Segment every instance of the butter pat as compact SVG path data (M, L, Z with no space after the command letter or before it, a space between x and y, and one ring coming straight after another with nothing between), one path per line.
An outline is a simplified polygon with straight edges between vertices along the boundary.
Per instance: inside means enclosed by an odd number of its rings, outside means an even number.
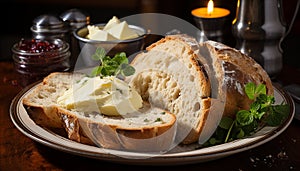
M124 21L118 24L115 24L115 26L110 28L110 29L107 30L107 32L119 39L122 40L130 39L138 37L137 33L132 30L129 26L126 21Z
M87 27L89 34L88 33L87 38L91 39L90 38L90 35L92 35L96 33L100 30L97 26L89 25Z
M107 32L100 30L99 30L95 32L94 33L89 35L89 39L101 41L109 41L118 39L116 38Z
M107 32L100 29L99 27L91 25L88 25L87 27L89 34L87 36L88 39L102 41L108 41L115 40L118 38L116 38Z
M116 17L114 16L113 18L109 20L109 22L105 25L103 29L100 29L100 28L96 26L90 25L87 26L88 32L87 38L93 40L107 41L114 40L123 40L135 38L139 36L133 29L131 29L126 21L122 21L122 22Z
M113 76L112 76L102 78L98 77L93 77L91 78L87 77L83 79L79 82L73 85L73 87L68 90L57 100L58 104L67 109L71 110L75 110L79 112L94 112L103 114L111 116L115 116L124 115L128 113L132 113L142 107L143 103L141 96L137 92L137 91L129 87L127 83Z
M120 21L116 16L112 16L114 17L108 21L110 22L107 23L103 29L105 31L115 26L120 23Z

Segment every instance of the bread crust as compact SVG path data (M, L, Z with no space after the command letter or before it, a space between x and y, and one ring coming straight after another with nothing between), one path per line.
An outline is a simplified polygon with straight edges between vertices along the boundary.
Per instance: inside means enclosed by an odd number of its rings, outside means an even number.
M244 90L244 87L247 83L252 82L256 84L265 84L267 89L267 95L273 95L274 91L271 80L266 71L252 58L246 55L235 49L218 42L212 41L207 41L200 44L200 54L202 57L206 56L210 56L214 62L212 65L213 69L218 72L217 78L220 85L219 89L224 93L226 99L226 104L223 116L235 117L236 111L243 109L249 109L252 102L247 96ZM204 52L209 51L210 55Z

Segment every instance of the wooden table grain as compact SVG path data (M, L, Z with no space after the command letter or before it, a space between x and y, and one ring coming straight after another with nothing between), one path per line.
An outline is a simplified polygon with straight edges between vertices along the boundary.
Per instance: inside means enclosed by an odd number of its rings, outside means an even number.
M6 62L0 62L0 150L0 171L31 170L35 171L46 170L108 170L106 171L130 169L131 171L138 170L142 170L169 169L174 171L179 170L195 170L199 171L204 170L223 170L237 171L260 170L278 170L282 171L289 170L300 170L300 121L294 119L286 130L274 139L266 143L255 148L226 157L211 161L185 165L176 165L176 163L172 166L155 166L133 165L122 164L98 160L75 155L54 149L34 141L21 133L14 125L10 118L9 109L12 100L22 89L18 82L17 76L14 72L13 64L8 61ZM293 83L299 83L300 79L295 79L295 75L299 75L299 69L288 67L284 67L283 71L279 76L281 85Z

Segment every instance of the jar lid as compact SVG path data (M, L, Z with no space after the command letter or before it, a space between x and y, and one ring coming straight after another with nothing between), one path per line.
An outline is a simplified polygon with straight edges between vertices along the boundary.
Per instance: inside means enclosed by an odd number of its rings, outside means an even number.
M33 25L31 28L32 31L35 32L53 32L51 31L60 32L65 32L66 29L65 26L64 22L59 18L54 15L50 14L46 14L36 17L33 21Z
M68 23L72 28L77 28L81 27L90 23L90 17L87 13L75 8L66 11L60 15L60 18L64 21Z

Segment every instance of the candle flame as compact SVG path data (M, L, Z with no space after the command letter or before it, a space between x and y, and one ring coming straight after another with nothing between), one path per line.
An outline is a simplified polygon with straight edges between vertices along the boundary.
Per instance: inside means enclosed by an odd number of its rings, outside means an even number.
M213 0L209 0L207 7L207 12L210 16L213 12L214 8L214 4Z

